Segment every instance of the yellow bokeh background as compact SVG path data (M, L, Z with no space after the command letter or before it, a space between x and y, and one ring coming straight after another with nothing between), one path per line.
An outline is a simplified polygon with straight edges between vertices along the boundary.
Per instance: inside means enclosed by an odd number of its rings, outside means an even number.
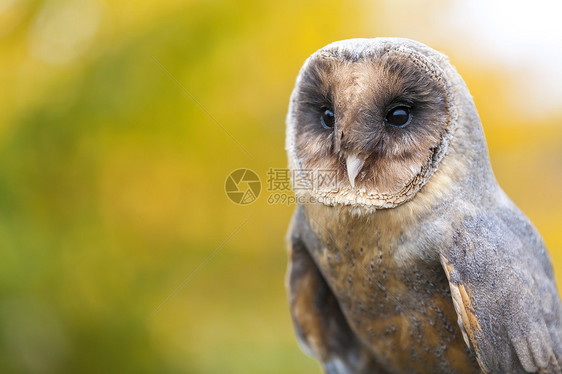
M267 190L250 206L233 205L223 190L228 173L239 168L252 168L265 183L269 168L285 168L284 123L289 97L298 70L308 55L332 41L354 37L397 36L415 38L449 55L471 90L484 125L493 167L500 185L538 227L551 253L560 285L562 273L562 95L540 91L545 75L533 80L533 62L544 58L529 52L525 63L513 67L506 58L486 57L489 50L469 39L474 27L492 38L494 31L462 21L463 12L452 13L447 19L439 15L447 8L470 1L298 1L272 2L253 0L68 1L0 0L0 372L12 373L321 373L318 364L298 350L289 317L284 286L286 259L284 236L294 206L267 203Z

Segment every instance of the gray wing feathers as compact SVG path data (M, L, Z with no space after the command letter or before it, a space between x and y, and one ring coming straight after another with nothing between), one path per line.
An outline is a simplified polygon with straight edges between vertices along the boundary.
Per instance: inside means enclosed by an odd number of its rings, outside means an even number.
M561 373L562 359L561 335L562 321L562 308L548 255L537 232L519 211L511 211L509 219L503 219L501 215L486 214L466 219L456 228L452 246L441 253L441 259L449 280L455 305L465 340L469 340L483 370L490 373L522 373L526 372Z

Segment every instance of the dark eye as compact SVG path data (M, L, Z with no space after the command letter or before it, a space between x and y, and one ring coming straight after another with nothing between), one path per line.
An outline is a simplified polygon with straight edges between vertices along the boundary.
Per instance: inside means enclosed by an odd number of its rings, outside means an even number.
M329 109L324 107L324 108L320 109L322 110L321 118L321 122L324 128L328 129L332 129L334 127L335 121L335 116L332 110Z
M386 122L392 126L401 127L405 126L410 122L411 118L410 108L403 106L399 106L390 110L387 114L385 118Z

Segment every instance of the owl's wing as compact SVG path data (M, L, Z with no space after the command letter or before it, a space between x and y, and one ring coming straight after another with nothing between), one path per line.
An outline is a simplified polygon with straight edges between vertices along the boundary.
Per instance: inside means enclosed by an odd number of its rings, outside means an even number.
M334 374L387 373L379 367L359 340L351 330L341 310L338 302L312 258L306 243L310 243L317 240L312 233L300 208L297 208L289 233L289 263L286 282L289 294L290 309L295 329L301 348L309 355L319 360L327 374Z
M553 275L549 257L539 236L526 219L519 219L516 225L510 224L494 215L486 215L465 220L456 230L452 247L441 252L441 262L449 281L451 293L459 324L465 341L475 354L482 369L488 373L523 373L527 372L562 373L562 308Z

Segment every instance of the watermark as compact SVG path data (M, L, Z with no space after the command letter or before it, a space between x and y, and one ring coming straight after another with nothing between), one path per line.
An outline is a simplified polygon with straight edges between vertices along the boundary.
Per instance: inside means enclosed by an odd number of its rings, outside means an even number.
M316 189L328 192L334 192L338 190L337 170L328 170L296 169L292 170L285 168L269 168L266 173L266 181L267 203L271 205L281 204L286 205L313 203L318 201L315 197L309 196L296 195L292 193L310 189ZM233 202L240 205L248 205L257 200L261 190L261 181L258 175L252 170L243 168L235 170L227 177L225 185L225 191L229 199Z
M306 196L298 195L286 193L271 193L267 198L267 203L270 205L288 205L288 206L297 204L301 205L311 203L321 202L322 201L310 195Z
M241 168L243 169L238 169L229 174L225 183L225 191L229 199L233 202L240 205L247 205L252 203L259 197L261 190L261 182L259 177L253 170Z

